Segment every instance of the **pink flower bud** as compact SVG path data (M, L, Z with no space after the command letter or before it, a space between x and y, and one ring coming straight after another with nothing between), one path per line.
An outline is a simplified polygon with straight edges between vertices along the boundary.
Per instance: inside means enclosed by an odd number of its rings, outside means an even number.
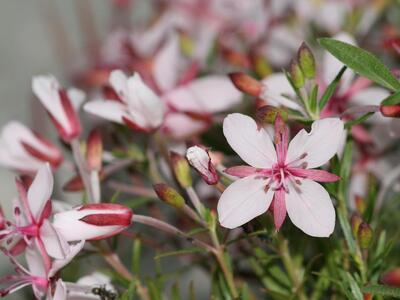
M228 74L231 80L237 89L243 92L252 96L259 97L263 87L261 83L257 80L246 74L239 72Z
M197 172L201 175L203 179L207 184L212 185L216 184L219 180L219 177L209 155L208 151L201 147L197 146L193 146L187 149L186 156L191 166L195 168Z
M119 233L130 226L133 213L129 208L119 204L103 203L97 203L78 206L71 210L55 214L53 225L58 231L67 241L88 240L97 240L110 237Z
M101 168L102 162L102 158L103 146L100 132L97 130L92 130L89 135L87 142L86 158L88 165L91 170L99 171Z
M39 99L49 114L51 119L58 131L60 136L64 141L68 142L78 137L81 132L81 128L79 119L75 109L77 109L84 98L84 94L80 90L74 89L70 89L67 91L61 88L57 80L52 76L38 76L33 78L32 83L32 90Z
M381 280L384 284L395 287L400 287L400 268L396 268L384 274Z
M380 106L380 111L382 114L383 115L387 117L399 118L400 116L400 104L395 104L397 105L384 105Z

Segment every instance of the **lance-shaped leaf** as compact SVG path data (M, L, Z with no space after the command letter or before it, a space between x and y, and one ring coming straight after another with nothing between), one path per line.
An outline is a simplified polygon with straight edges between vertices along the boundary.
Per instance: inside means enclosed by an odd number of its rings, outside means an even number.
M374 55L367 51L344 42L329 38L322 38L318 41L323 47L339 60L357 73L368 78L376 83L393 91L400 89L400 82L395 78L387 67Z

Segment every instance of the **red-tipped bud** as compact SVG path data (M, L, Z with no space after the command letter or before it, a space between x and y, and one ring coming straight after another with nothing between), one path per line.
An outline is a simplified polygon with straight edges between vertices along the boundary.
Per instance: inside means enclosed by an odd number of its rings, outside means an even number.
M250 65L250 61L248 57L246 55L235 50L227 47L222 47L221 52L222 55L226 61L233 65L238 66L244 68L248 68Z
M184 188L188 187L192 185L192 180L190 172L190 168L188 163L186 159L181 155L175 152L171 152L170 155L172 165L175 177L179 184Z
M298 54L297 58L301 69L305 77L311 79L309 78L314 78L316 74L316 66L314 57L312 52L308 46L303 42L301 46L298 50Z
M398 118L400 118L400 104L395 104L397 105L381 105L380 107L380 111L382 114L383 115L387 117Z
M82 91L75 89L70 89L67 91L61 88L57 80L51 76L38 76L33 78L32 83L32 90L39 99L49 114L62 139L67 142L68 142L80 136L81 130L80 122L76 111L84 99L85 95Z
M67 241L90 240L97 240L107 238L117 234L124 230L129 226L130 226L133 213L131 209L122 205L107 203L97 203L78 206L71 210L55 214L53 224L58 231Z
M304 86L305 82L305 78L302 70L297 60L292 60L291 64L290 65L290 73L293 84L298 89Z
M358 235L358 241L361 249L368 249L372 241L373 236L373 232L371 228L367 223L363 222L359 225L357 237Z
M155 184L153 187L156 193L161 200L172 206L177 208L181 208L184 206L185 202L184 198L179 194L176 190L164 183L158 183L160 184Z
M234 73L230 73L229 76L231 80L237 89L244 93L248 94L255 97L259 97L261 93L263 88L262 83L250 76L244 73L240 72L236 72Z
M364 197L358 196L360 195L355 195L355 206L357 210L360 214L363 214L365 210L365 202L363 198Z
M6 222L2 208L0 206L0 230L6 229L5 228Z
M103 146L100 131L95 129L90 132L87 141L86 158L88 166L91 170L98 171L101 169L102 164L102 160Z
M277 116L280 115L283 120L287 122L288 116L288 115L286 111L280 108L268 105L266 105L257 109L256 113L255 114L257 120L261 123L265 123L274 124Z
M381 279L381 282L387 285L395 287L400 287L400 268L396 268L384 274Z
M210 185L213 185L219 182L219 177L215 168L211 160L208 150L202 147L198 146L193 146L188 148L186 153L186 157L190 164L201 176L206 183Z

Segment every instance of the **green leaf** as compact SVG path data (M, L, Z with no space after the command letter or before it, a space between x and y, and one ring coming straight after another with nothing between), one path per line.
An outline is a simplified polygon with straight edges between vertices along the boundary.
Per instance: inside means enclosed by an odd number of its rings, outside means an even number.
M314 112L317 110L317 105L318 89L318 85L315 84L312 88L309 101L310 101L310 109L313 113Z
M365 293L369 293L373 295L389 296L397 298L400 298L400 288L391 287L382 285L373 285L371 286L370 286L362 288L362 291Z
M346 66L343 66L332 82L329 84L321 98L319 102L319 110L321 111L325 106L334 93L336 89L338 84L340 81L343 74L347 68Z
M197 247L192 247L194 248L190 248L182 250L168 252L160 254L154 257L156 260L167 257L181 255L191 254L205 251L201 248Z
M384 99L381 103L381 105L395 105L400 103L400 91L398 91Z
M141 252L141 243L140 239L136 238L133 243L132 258L131 265L131 269L135 275L136 274L138 275L140 274L140 270Z
M172 285L171 290L171 299L174 300L181 300L180 292L178 283L176 282Z
M394 91L400 90L400 82L395 78L387 67L374 55L367 51L344 42L329 38L322 38L318 40L321 45L334 56L343 63L357 73L370 79L378 84Z
M345 129L350 129L352 126L360 124L369 118L375 113L373 112L369 112L353 120L349 121L345 123Z

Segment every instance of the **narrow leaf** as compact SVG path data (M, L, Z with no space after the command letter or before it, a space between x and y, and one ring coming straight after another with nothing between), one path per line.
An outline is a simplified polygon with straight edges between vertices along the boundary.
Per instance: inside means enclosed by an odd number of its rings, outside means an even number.
M329 38L322 38L318 41L323 47L339 60L357 73L370 79L378 84L394 91L400 90L400 83L383 63L374 55L367 51L344 42Z
M400 103L400 91L398 91L384 99L381 103L381 105L395 105Z
M329 84L321 98L319 102L319 109L322 110L325 106L334 93L336 89L338 84L340 81L343 74L347 68L346 66L343 66L332 82Z
M382 285L374 285L370 286L362 288L362 291L365 293L369 293L373 295L388 296L390 296L396 298L400 298L400 288L391 287Z

